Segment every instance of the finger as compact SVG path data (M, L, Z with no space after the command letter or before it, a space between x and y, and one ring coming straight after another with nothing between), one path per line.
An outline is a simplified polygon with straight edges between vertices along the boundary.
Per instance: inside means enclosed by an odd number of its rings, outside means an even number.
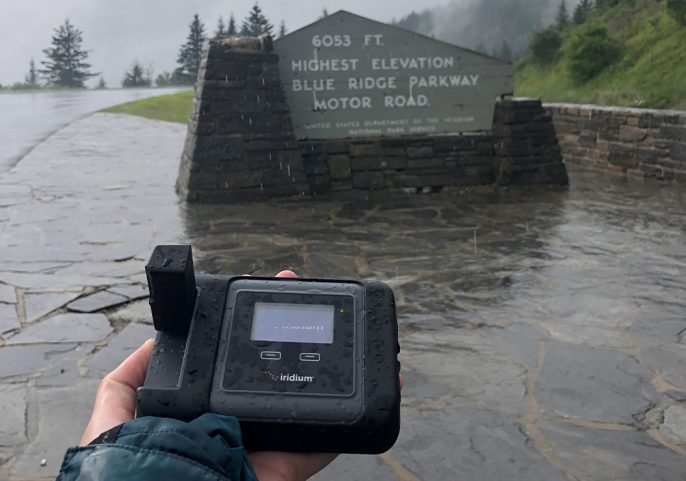
M284 270L280 272L274 277L285 278L294 278L299 277L293 271L289 270Z
M85 430L81 441L81 445L87 444L104 432L133 418L135 413L136 399L136 389L143 384L154 342L150 338L114 370L103 379L98 389L91 418Z
M154 344L154 339L149 339L108 375L112 381L126 385L134 390L143 385Z

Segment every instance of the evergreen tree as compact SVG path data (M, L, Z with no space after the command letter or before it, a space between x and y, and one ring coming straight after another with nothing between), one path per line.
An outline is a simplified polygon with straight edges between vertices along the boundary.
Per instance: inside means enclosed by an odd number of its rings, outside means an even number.
M238 33L236 26L235 18L233 14L233 12L230 16L228 27L227 26L226 32L227 36L236 36Z
M278 38L281 38L285 36L287 32L285 21L282 20L280 24L279 30L279 34Z
M686 26L686 0L667 0L666 6L669 14L678 24L682 26Z
M569 26L570 20L568 9L566 4L566 0L561 0L559 5L558 10L556 17L556 24L558 29L562 31L566 29Z
M552 63L555 59L562 44L562 40L559 32L554 27L550 27L542 31L535 33L530 46L533 57L535 61L542 65L546 65Z
M159 87L164 87L168 86L172 84L172 74L166 71L161 73L156 77L155 84Z
M258 4L256 3L251 10L242 25L241 34L243 36L258 37L262 35L272 35L273 26L269 22L262 12Z
M512 60L512 52L510 47L506 40L503 40L503 43L499 54L499 58L503 60L510 61Z
M226 36L226 31L224 21L222 16L220 16L218 20L217 28L214 34L216 38L220 38Z
M573 16L573 20L575 24L580 25L586 22L593 7L593 0L580 0L580 1L575 8Z
M600 9L604 9L618 5L619 1L620 0L596 0L595 3L596 8Z
M177 82L183 84L192 84L196 81L201 60L203 47L206 41L205 28L198 15L195 14L192 21L189 26L189 32L186 42L181 46L177 60L179 66L174 75Z
M38 78L38 74L35 65L34 59L31 57L30 63L29 70L25 77L25 82L28 87L35 88L39 88Z
M107 87L104 77L101 75L100 75L96 89L106 89Z
M54 29L50 47L43 50L48 59L40 63L45 67L39 72L52 85L71 88L83 88L85 80L98 74L90 72L91 65L86 62L89 53L82 48L82 32L76 28L66 19L64 24Z
M321 19L325 18L329 16L329 14L326 8L325 7L322 11L321 15L320 15L319 19Z
M125 73L125 76L121 86L129 88L134 87L149 87L151 84L150 72L149 70L146 72L138 60L135 60L130 71Z

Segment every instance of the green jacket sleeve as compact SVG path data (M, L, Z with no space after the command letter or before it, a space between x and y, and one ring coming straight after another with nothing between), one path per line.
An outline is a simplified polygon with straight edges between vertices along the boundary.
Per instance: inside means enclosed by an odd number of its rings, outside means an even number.
M213 414L206 414L188 423L168 418L144 417L127 422L122 427L115 440L109 443L70 448L65 455L57 481L113 480L146 481L169 479L177 479L193 481L258 481L242 445L239 423L235 418Z

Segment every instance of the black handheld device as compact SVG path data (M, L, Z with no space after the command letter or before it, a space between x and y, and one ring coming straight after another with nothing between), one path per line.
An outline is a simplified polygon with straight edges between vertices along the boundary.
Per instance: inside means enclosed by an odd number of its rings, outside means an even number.
M137 392L138 416L152 415L189 420L207 412L237 416L240 423L245 446L249 449L304 452L379 453L388 450L396 441L400 425L399 348L394 296L391 288L384 283L294 278L264 278L244 276L194 275L191 246L156 246L146 268L154 327L158 331L144 385Z

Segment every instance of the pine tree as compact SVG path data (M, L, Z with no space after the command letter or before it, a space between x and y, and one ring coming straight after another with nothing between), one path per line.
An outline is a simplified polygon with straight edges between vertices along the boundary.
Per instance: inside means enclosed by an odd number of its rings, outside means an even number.
M135 60L130 71L125 73L125 76L121 86L129 88L134 87L149 87L151 84L150 71L146 72L138 60Z
M556 17L556 24L559 30L565 30L569 25L570 19L568 9L566 4L566 0L561 0L559 5L558 10Z
M226 31L224 21L222 16L220 16L218 20L217 28L214 34L216 38L220 38L226 36Z
M580 1L575 8L573 16L573 20L575 24L580 25L586 22L591 11L593 7L593 0L580 0Z
M186 41L180 48L177 63L180 65L174 73L175 80L183 84L192 84L196 81L201 60L203 48L206 41L205 28L196 13L189 27L189 33Z
M503 43L498 57L503 60L511 61L512 59L512 52L510 47L506 40L503 40Z
M104 77L101 75L100 75L96 89L106 89L107 87Z
M319 19L321 19L325 18L329 16L329 14L326 8L325 7L322 11L321 15L320 15Z
M230 16L228 27L227 26L226 32L227 36L236 36L238 33L236 26L235 18L233 14L233 12Z
M279 30L279 34L278 38L281 38L285 36L287 32L285 21L282 20L280 24Z
M28 87L35 88L39 88L38 78L38 74L35 65L34 59L31 57L30 63L29 70L25 77L25 82Z
M155 81L155 84L159 87L164 87L168 86L172 84L172 74L167 71L164 71L158 75Z
M98 74L90 72L91 65L86 62L89 53L82 48L82 32L76 28L66 19L64 24L54 29L50 47L43 50L48 59L40 63L45 67L39 72L49 83L56 86L72 88L83 88L85 80Z
M680 25L686 27L686 0L667 0L666 4L667 10L670 16Z
M241 34L243 36L258 37L262 35L272 35L273 27L263 14L258 4L256 3L251 10L242 25Z

